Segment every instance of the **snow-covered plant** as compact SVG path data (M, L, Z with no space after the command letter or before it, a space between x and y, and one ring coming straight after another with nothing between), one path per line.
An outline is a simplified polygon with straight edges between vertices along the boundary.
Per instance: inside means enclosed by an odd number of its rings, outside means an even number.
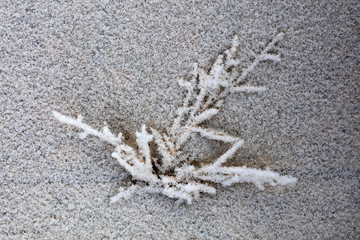
M227 134L216 129L203 128L202 123L210 119L220 111L224 98L233 92L262 92L266 88L247 85L246 80L249 73L253 71L260 62L269 60L279 62L281 56L270 53L276 50L276 45L282 38L284 34L280 32L254 59L247 68L239 69L240 60L237 58L239 41L236 35L233 40L231 48L218 57L208 72L195 65L190 79L179 79L177 83L187 91L183 104L177 111L177 115L171 128L166 131L162 132L152 128L148 129L144 124L140 131L136 133L136 140L139 151L125 143L121 133L116 136L106 126L99 132L83 122L83 117L79 115L76 119L66 116L54 111L54 115L60 122L75 126L83 131L80 135L82 139L89 135L93 135L114 146L115 150L112 155L129 174L137 182L126 189L121 187L118 194L111 198L110 202L115 202L122 198L128 198L135 193L160 193L183 202L192 203L193 199L198 199L201 193L216 194L215 184L220 184L224 186L229 186L236 183L252 183L259 189L263 190L266 183L272 186L294 184L298 179L288 176L281 176L273 171L242 167L229 167L224 165L243 144L245 140ZM192 160L184 157L183 146L188 141L191 134L199 134L205 138L231 144L230 148L222 155L209 164L198 167L191 164ZM150 146L150 142L154 142L161 157L155 158Z

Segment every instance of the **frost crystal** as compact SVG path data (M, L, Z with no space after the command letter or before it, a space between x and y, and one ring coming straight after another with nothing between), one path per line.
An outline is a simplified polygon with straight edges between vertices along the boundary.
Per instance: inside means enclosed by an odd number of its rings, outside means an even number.
M98 131L83 122L81 115L74 119L53 111L54 116L61 122L74 126L84 131L80 134L81 139L91 134L113 145L116 150L111 154L118 162L137 182L133 185L126 189L120 188L118 194L111 198L111 202L115 202L122 198L130 198L132 194L145 193L160 193L172 198L177 199L181 202L185 201L189 204L195 199L199 198L200 193L216 194L214 183L229 186L236 183L253 183L258 189L263 190L266 183L272 186L294 184L298 179L288 176L282 176L269 170L262 170L244 167L231 167L223 166L236 152L243 144L245 140L229 135L218 130L205 128L199 124L210 119L219 112L222 104L222 99L232 92L259 92L266 91L265 87L252 86L245 84L248 74L262 61L280 61L280 56L269 52L276 50L275 46L282 38L284 34L280 32L255 58L247 68L237 71L240 61L237 57L239 41L236 35L233 40L231 48L225 51L224 55L219 56L208 73L195 64L190 80L179 79L177 83L187 91L183 105L178 109L176 117L170 130L165 133L161 133L154 129L150 129L150 134L144 124L140 132L136 132L136 141L139 147L138 151L123 142L121 132L116 136L105 126L102 131ZM191 160L182 159L182 148L193 133L198 133L204 138L233 144L228 150L210 164L199 167L192 166ZM149 143L154 141L158 151L161 155L160 159L153 158Z

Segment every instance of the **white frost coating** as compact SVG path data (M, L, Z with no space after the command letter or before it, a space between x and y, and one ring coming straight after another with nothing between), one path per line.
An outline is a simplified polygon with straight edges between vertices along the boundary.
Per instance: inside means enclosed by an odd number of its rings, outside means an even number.
M122 142L122 135L120 132L117 137L114 136L107 127L104 127L103 132L100 132L92 128L88 125L82 122L83 117L80 114L77 119L74 119L61 114L53 110L53 114L57 120L63 123L74 126L83 130L84 132L80 134L80 138L82 139L86 137L88 135L93 135L99 138L104 141L116 146Z
M155 174L153 174L153 169L151 163L149 165L146 161L145 164L142 159L139 158L131 147L124 145L126 146L118 146L112 154L112 157L116 158L121 166L123 166L132 176L134 178L138 180L148 182L154 184L158 182L159 182L159 180Z
M220 86L227 87L229 86L229 82L227 80L227 75L224 64L223 63L223 55L220 55L217 59L212 68L209 75L205 75L206 80L204 85L205 85L206 88L210 90L217 90Z
M55 118L62 122L76 127L82 130L79 138L84 138L89 135L95 136L115 146L115 151L111 154L118 162L137 182L126 189L119 187L119 193L110 199L111 204L123 198L128 199L133 195L146 193L157 194L163 194L167 196L189 204L198 199L201 193L216 194L216 189L205 182L214 183L228 186L238 183L250 183L263 190L266 184L273 186L280 185L291 185L296 183L297 179L289 176L282 176L269 170L262 170L244 167L229 167L223 166L230 158L234 157L238 149L244 144L244 140L215 129L209 129L202 126L206 120L209 120L221 110L223 99L233 92L240 93L245 92L249 93L266 91L265 87L252 86L247 84L247 76L258 66L259 62L268 60L276 62L280 61L280 56L269 52L276 51L275 46L283 37L284 33L279 33L255 58L249 66L243 69L236 69L241 60L237 58L239 43L237 36L233 39L231 48L225 51L224 55L220 55L212 66L209 71L199 68L195 63L190 80L186 80L182 78L178 80L179 85L187 91L183 104L178 110L172 126L169 130L161 133L155 129L151 128L151 134L147 133L146 126L142 125L141 131L135 133L138 150L122 142L122 135L114 136L108 127L104 127L102 131L98 131L83 122L81 116L75 119L53 111ZM192 160L182 157L184 145L195 132L203 137L211 140L224 142L231 145L227 151L211 163L198 168L191 164ZM149 148L152 141L156 146L156 150Z
M280 62L281 58L280 60L280 55L266 54L265 53L262 57L262 60L270 60L276 62Z
M173 125L171 129L171 134L175 136L176 132L180 127L180 123L183 118L184 114L188 111L189 107L188 108L189 102L193 94L195 82L196 82L196 78L198 74L198 69L196 64L195 63L193 67L194 69L192 78L190 82L186 81L182 78L178 80L178 84L182 87L183 87L187 90L187 94L182 107L180 107L177 111L177 116L174 121Z
M261 92L266 91L267 89L266 87L262 87L248 86L243 86L239 87L235 87L230 90L233 92L248 92L246 93Z
M140 149L140 151L143 155L145 158L145 163L147 166L151 166L151 160L149 144L153 139L153 135L148 134L146 131L146 125L142 125L142 131L140 132L136 132L136 137L137 137L136 141Z
M209 119L215 115L220 111L217 109L212 108L212 109L205 110L205 111L201 113L196 117L195 117L193 122L195 122L192 124L197 125Z
M219 130L206 129L199 127L193 127L192 130L192 132L196 132L200 133L203 137L214 140L230 143L239 140L238 138L234 137L222 132L218 131Z
M122 187L119 188L119 193L114 196L110 198L110 203L114 203L121 199L121 198L128 199L129 199L138 191L139 187L140 186L134 185L133 185L126 189L125 189Z
M202 170L195 172L194 177L206 181L210 181L222 184L224 186L229 186L238 183L251 183L255 185L259 190L264 190L264 184L268 184L272 186L281 185L291 185L296 183L297 179L293 177L285 176L281 176L277 173L267 170L261 170L252 168L242 167L223 167L217 168L214 166L210 166L202 169Z
M155 141L158 150L162 156L162 165L158 166L160 168L164 171L164 170L168 170L171 167L175 160L171 150L174 147L172 146L167 146L167 144L171 145L172 144L168 142L166 143L160 133L156 130L152 128L151 128Z
M216 160L213 164L213 166L217 167L224 163L235 154L236 151L244 144L244 140L242 139L241 139L234 143L234 144L231 148Z

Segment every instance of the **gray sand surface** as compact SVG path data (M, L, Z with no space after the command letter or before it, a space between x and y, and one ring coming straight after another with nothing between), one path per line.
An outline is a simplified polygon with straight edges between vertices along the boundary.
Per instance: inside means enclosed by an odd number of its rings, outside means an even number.
M360 154L359 1L315 1L311 0L297 1L96 1L11 1L1 0L0 8L0 239L358 239L360 235L360 196L359 192ZM175 201L161 195L138 195L131 199L108 204L109 197L117 194L117 189L127 181L128 174L111 157L112 147L96 138L79 139L75 128L58 123L50 112L54 110L70 116L83 115L86 122L99 129L107 122L113 131L121 131L131 142L143 123L162 131L169 127L184 97L184 91L176 84L178 77L189 76L194 61L206 69L228 47L234 34L239 36L244 58L244 64L248 63L251 51L258 52L280 31L286 34L278 46L282 59L280 63L267 62L260 64L250 76L248 81L268 87L268 91L260 94L233 94L228 97L222 110L208 125L244 139L246 144L236 155L232 164L271 169L277 172L294 176L299 179L295 187L267 187L263 192L248 183L227 188L219 187L216 196L202 195L199 201L189 205L175 205ZM210 159L229 147L194 136L186 150L198 159Z

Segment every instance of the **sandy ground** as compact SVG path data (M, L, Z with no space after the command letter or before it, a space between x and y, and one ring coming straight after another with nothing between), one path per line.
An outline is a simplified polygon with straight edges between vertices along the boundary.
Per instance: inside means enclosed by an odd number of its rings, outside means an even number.
M0 6L0 239L297 239L356 239L360 236L359 155L360 124L359 37L359 1L234 1L66 1L2 1ZM269 187L261 192L251 185L243 184L228 188L219 187L216 196L203 195L199 201L191 205L176 206L174 200L160 195L139 195L130 200L108 205L108 198L117 193L117 188L127 182L127 175L111 156L112 147L95 138L79 139L75 129L57 122L51 114L52 109L71 116L82 114L87 122L98 128L102 127L105 120L113 131L120 131L132 142L135 132L143 123L163 131L171 125L177 107L181 105L184 93L175 82L179 77L188 76L195 61L203 68L209 67L216 57L229 46L233 35L240 36L245 66L252 52L258 52L280 31L286 34L278 46L283 62L260 64L249 77L250 82L265 86L270 90L261 94L236 94L228 96L221 112L209 125L245 139L245 146L237 154L231 164L265 168L297 177L299 182L293 187ZM227 147L194 136L186 151L198 159L209 159L223 151Z

